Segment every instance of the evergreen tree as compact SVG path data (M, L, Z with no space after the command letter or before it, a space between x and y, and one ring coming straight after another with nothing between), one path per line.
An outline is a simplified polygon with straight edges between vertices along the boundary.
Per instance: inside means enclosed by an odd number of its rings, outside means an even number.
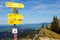
M51 24L51 30L58 33L59 31L59 26L57 16L55 16L54 15L53 20Z
M42 24L41 28L44 28L44 25Z
M38 29L36 33L38 34L43 27L44 29L44 25L42 24L41 28Z

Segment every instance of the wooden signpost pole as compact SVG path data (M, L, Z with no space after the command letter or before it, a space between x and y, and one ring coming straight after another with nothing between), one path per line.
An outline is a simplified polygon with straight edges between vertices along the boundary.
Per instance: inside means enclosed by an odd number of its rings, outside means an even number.
M15 8L13 8L13 10L14 14L18 14L18 10ZM18 40L17 35L17 33L14 33L14 40ZM16 28L16 24L14 24L14 28ZM15 20L16 20L16 19L15 18Z

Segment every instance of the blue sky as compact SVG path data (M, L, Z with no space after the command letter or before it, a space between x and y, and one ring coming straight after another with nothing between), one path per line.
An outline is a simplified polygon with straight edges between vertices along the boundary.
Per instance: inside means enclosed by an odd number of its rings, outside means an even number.
M54 16L58 16L56 17L60 18L60 0L0 0L0 24L7 24L7 19L8 21L7 16L8 13L13 13L13 9L11 8L7 8L5 5L6 2L13 2L22 3L26 6L22 9L18 9L19 14L23 14L24 18L23 20L23 24L27 24L36 23L47 22L51 22L53 17Z

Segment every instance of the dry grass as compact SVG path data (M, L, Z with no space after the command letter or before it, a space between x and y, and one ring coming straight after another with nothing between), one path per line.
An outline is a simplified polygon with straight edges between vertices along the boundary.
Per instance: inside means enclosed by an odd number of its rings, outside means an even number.
M45 30L44 33L45 36L56 39L60 39L60 34L58 34L50 30L44 29Z

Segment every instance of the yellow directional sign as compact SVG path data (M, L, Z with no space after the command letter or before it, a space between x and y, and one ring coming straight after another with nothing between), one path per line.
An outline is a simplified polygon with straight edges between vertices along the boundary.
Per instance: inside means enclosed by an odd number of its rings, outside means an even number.
M24 4L12 2L6 2L6 7L17 8L24 8Z
M8 24L22 24L22 20L8 20Z
M21 14L8 14L8 19L23 19L23 15Z

